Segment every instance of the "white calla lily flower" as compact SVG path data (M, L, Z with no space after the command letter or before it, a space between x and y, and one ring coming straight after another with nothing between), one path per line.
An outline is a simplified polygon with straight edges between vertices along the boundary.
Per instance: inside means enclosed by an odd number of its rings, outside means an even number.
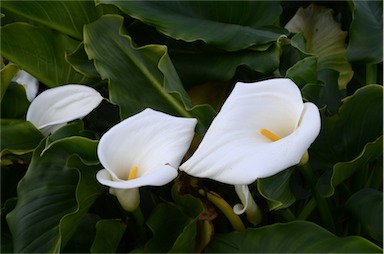
M237 83L234 89L222 107L219 113L213 121L199 146L193 155L185 163L180 166L181 170L195 177L208 178L232 185L241 185L250 184L257 179L271 176L291 166L298 164L303 155L320 132L320 116L318 108L312 103L303 103L300 91L294 82L288 79L282 78L278 78L254 83Z
M49 89L41 93L33 100L28 109L26 119L31 122L45 135L47 135L63 126L68 122L80 118L82 118L88 114L101 103L103 97L93 88L83 85L70 84Z
M303 103L300 91L294 82L288 79L278 78L254 83L237 83L234 89L211 124L200 145L190 159L180 166L181 170L195 177L208 178L221 182L234 185L242 204L238 204L233 208L236 215L246 212L248 220L254 224L260 223L261 218L257 206L249 192L248 185L252 183L257 179L271 176L287 168L302 162L301 158L308 158L307 150L320 132L320 115L317 107L312 103Z
M97 180L102 184L110 187L110 193L116 196L123 208L128 211L132 211L136 209L139 204L139 192L138 188L144 186L161 186L170 182L177 176L180 163L188 149L194 135L194 131L197 121L196 119L171 116L151 109L145 109L145 110L131 117L124 120L113 127L103 135L98 146L98 156L101 163L105 168L98 172L96 176Z
M26 95L27 99L31 102L36 96L38 91L38 87L39 81L31 75L25 71L24 70L20 70L12 80L14 82L23 86L26 91Z

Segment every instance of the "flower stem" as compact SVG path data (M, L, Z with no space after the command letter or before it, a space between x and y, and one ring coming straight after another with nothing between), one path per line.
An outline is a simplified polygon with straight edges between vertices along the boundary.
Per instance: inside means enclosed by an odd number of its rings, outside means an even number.
M309 183L311 190L316 202L322 220L325 226L326 227L333 232L335 232L335 227L331 211L329 206L327 202L319 193L316 188L316 181L312 168L311 168L309 163L306 163L306 164L299 166L303 175L308 183Z
M377 82L377 65L375 64L367 64L366 67L366 84L376 84Z
M136 225L137 223L137 228L140 240L144 243L147 241L147 234L145 230L146 228L145 223L145 219L140 207L139 205L132 213L131 211L131 213L135 220Z
M213 203L217 208L219 208L228 219L231 224L236 231L244 231L245 227L242 221L239 216L234 213L232 208L221 196L214 192L210 191L204 191L203 189L199 189L199 194L200 194L207 197L209 201Z

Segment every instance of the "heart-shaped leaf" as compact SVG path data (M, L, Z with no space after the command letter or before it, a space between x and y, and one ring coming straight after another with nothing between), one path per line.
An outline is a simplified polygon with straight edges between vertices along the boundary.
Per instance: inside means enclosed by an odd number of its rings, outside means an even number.
M7 219L13 238L15 252L60 252L75 231L77 226L97 197L105 189L95 180L95 175L99 168L96 153L97 142L81 137L72 137L59 140L51 144L49 148L44 150L46 142L41 142L34 152L31 163L26 174L20 182L18 188L18 201L15 209L7 215Z
M121 114L123 118L130 116L139 112L148 107L172 114L188 117L197 117L201 125L206 126L211 122L207 118L213 117L214 113L212 109L207 107L196 107L191 110L192 106L188 95L185 91L170 59L167 52L167 47L163 45L148 45L141 47L136 47L129 36L123 33L123 17L116 15L105 15L93 23L85 26L85 36L84 43L85 49L89 57L93 59L97 70L103 79L109 79L109 95L111 102L120 106ZM108 55L103 53L108 51Z

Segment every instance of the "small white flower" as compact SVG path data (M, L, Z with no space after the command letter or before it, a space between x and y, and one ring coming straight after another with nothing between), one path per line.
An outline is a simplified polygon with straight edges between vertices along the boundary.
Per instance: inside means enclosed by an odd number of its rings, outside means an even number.
M177 176L180 163L188 149L194 135L194 130L197 120L192 118L175 117L150 109L145 110L131 117L124 120L110 129L108 132L103 135L98 146L98 152L99 160L105 169L98 172L96 176L98 181L102 184L110 187L110 193L115 195L124 209L128 211L132 211L136 209L139 204L139 192L138 188L142 186L161 186L170 182Z
M14 82L23 86L26 91L26 96L27 98L30 102L35 98L38 91L38 87L39 81L31 75L23 70L20 70L12 80Z
M30 105L27 112L26 119L31 122L45 135L47 135L63 126L68 122L80 118L82 118L88 114L101 103L103 97L93 88L83 85L70 84L49 89L43 92L34 99Z

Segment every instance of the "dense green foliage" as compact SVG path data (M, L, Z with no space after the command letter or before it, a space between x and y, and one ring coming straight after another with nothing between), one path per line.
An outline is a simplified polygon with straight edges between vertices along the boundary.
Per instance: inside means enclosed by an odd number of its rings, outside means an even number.
M382 1L322 1L315 3L296 1L178 1L174 2L98 0L94 1L1 1L1 54L2 58L1 87L1 252L51 252L233 252L383 252L383 166L382 161L383 139L383 93L382 84L383 30ZM195 139L187 156L193 153L218 110L237 81L252 82L275 77L291 78L299 87L305 100L315 103L321 114L321 132L309 150L309 163L305 166L294 166L270 177L257 180L249 187L263 214L263 222L255 227L247 222L245 215L240 217L247 228L241 232L234 231L224 214L198 190L216 191L231 207L239 201L232 186L207 179L197 179L180 172L176 180L165 186L140 188L140 210L129 214L121 208L117 200L94 177L101 168L96 151L99 138L116 123L149 107L172 115L198 118ZM106 99L84 119L72 121L46 138L25 118L29 103L24 89L11 80L20 68L39 80L39 91L71 83L82 84L96 88Z

